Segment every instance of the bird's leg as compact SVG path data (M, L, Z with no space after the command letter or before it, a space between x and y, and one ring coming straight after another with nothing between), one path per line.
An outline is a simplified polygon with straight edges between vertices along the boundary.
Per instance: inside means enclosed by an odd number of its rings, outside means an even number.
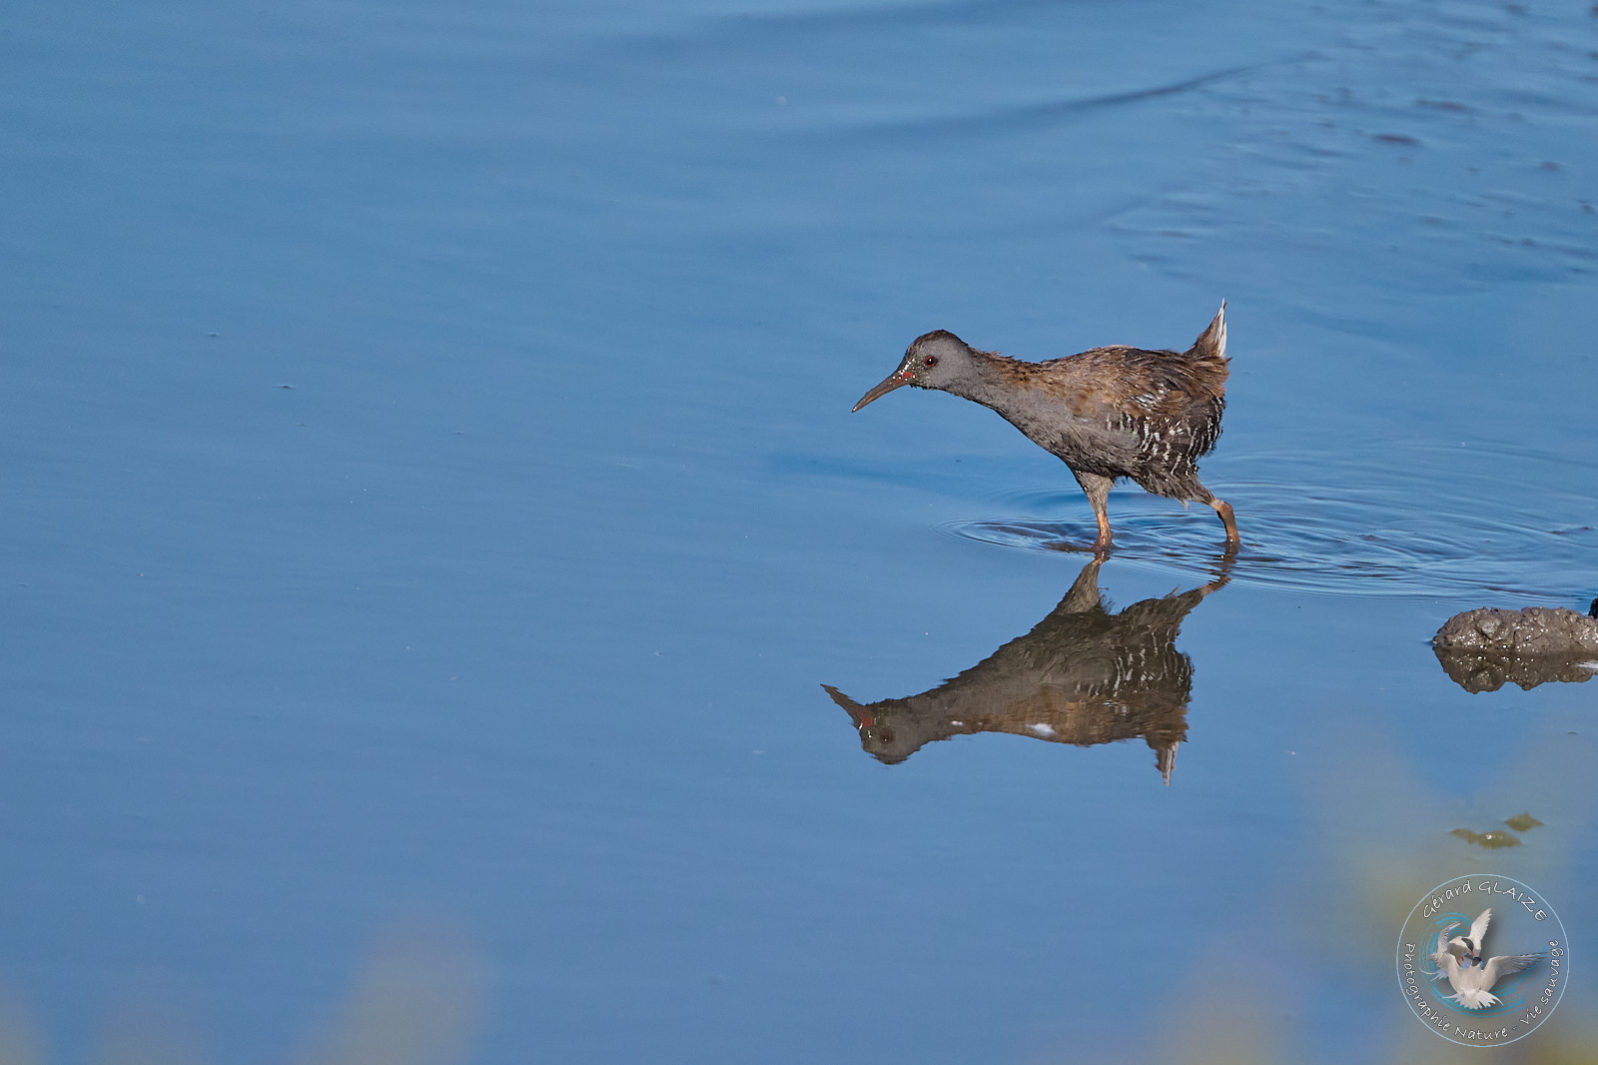
M1240 545L1240 538L1232 506L1223 500L1213 498L1207 502L1214 508L1224 524L1226 531L1226 540L1230 548L1235 548Z
M1113 478L1072 470L1094 512L1098 531L1093 547L1095 555L1101 558L1108 556L1111 545L1112 534L1107 512L1107 498L1113 483Z
M1107 515L1107 511L1102 503L1094 510L1098 529L1094 545L1095 556L1101 559L1108 556L1112 543L1112 534Z

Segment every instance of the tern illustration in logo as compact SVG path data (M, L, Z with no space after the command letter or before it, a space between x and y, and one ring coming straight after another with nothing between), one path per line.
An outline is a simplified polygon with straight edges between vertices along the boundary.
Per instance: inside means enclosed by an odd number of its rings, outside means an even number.
M1469 1009L1482 1009L1497 1005L1501 1000L1491 992L1500 979L1533 967L1543 959L1543 954L1517 955L1501 955L1483 960L1483 941L1491 916L1491 909L1483 911L1470 926L1468 935L1450 935L1455 929L1463 927L1462 921L1446 927L1438 935L1438 949L1430 956L1437 967L1436 978L1446 977L1456 993L1448 998Z
M1473 965L1480 961L1484 937L1491 920L1492 911L1490 907L1481 913L1470 926L1468 936L1455 936L1448 938L1440 934L1439 939L1440 945L1446 941L1448 952L1468 965Z

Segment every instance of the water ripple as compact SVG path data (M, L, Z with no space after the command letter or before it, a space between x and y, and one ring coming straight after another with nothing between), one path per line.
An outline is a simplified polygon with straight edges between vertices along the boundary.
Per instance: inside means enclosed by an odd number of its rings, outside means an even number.
M1296 454L1238 460L1233 467L1270 465L1270 476L1212 484L1236 508L1244 541L1234 573L1236 579L1324 593L1358 595L1461 595L1494 591L1563 601L1598 591L1598 467L1558 456L1505 448L1480 451L1422 445L1397 453L1373 450L1330 468L1325 455ZM1114 558L1147 560L1208 573L1222 548L1222 528L1208 508L1193 506L1185 514L1178 504L1129 490L1111 496L1111 516L1116 535ZM1006 547L1089 552L1095 529L1090 509L1078 493L1036 492L1010 496L1000 502L1016 516L949 522L943 530L965 538Z

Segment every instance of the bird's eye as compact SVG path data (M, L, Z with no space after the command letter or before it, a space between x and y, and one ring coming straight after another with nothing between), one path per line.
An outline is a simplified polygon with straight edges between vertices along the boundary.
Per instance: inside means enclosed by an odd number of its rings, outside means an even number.
M929 368L933 367L937 364L938 360L936 356L929 355L924 357L922 361L924 366Z

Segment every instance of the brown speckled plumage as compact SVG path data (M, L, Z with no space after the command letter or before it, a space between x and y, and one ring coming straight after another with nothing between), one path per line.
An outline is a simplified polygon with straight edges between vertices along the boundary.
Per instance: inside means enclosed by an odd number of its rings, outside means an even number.
M855 410L902 385L943 390L988 406L1069 466L1091 503L1100 530L1094 545L1101 553L1109 548L1110 532L1105 502L1114 480L1125 476L1155 494L1213 506L1226 525L1228 546L1240 542L1230 506L1212 495L1199 481L1196 460L1212 450L1220 435L1228 369L1224 305L1191 347L1183 352L1116 346L1095 348L1068 357L1033 363L975 349L943 329L922 335L911 344L898 370L862 397Z

